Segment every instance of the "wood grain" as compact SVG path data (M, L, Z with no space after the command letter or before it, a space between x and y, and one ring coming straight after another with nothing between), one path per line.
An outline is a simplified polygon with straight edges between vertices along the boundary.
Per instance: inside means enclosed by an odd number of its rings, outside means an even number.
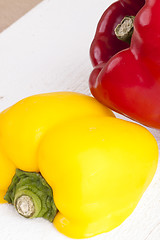
M34 7L43 0L4 0L0 0L0 32L1 32L9 26L14 22L24 15L24 14Z
M99 18L106 8L116 0L45 0L40 5L35 8L10 27L0 35L0 98L0 112L23 98L35 94L56 91L72 91L79 92L90 95L88 84L88 78L92 68L89 57L89 47L94 35L97 22ZM160 240L160 159L154 179L144 194L136 208L133 212L120 226L109 232L97 236L91 239L96 240ZM46 221L41 219L27 219L17 214L11 205L7 204L0 204L0 239L11 240L26 240L30 239L39 240L70 240L62 235L50 224ZM153 134L157 141L160 151L160 130L147 129ZM132 121L120 115L116 114L117 117L130 121Z

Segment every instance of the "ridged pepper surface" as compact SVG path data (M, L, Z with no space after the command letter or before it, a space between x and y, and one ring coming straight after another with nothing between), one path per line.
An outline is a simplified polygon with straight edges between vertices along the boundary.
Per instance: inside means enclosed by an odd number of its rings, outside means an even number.
M45 218L52 222L59 231L68 236L74 238L84 238L94 236L103 232L109 231L121 224L133 211L153 177L156 170L158 157L158 149L156 141L150 132L139 125L115 118L112 112L93 98L85 95L73 93L61 92L32 96L21 101L4 111L0 115L0 184L1 202L4 202L3 198L10 203L14 205L18 213L28 218L41 217Z
M130 16L131 15L135 16L140 9L141 9L145 2L145 0L119 0L114 3L106 9L99 21L96 31L96 33L92 42L90 49L90 55L93 66L96 66L100 64L106 63L110 58L118 52L124 49L129 47L129 44L121 41L116 38L114 30L118 23L119 24L124 17L128 15Z
M105 64L103 69L97 73L93 71L90 77L90 89L94 97L99 101L110 108L131 118L147 126L160 129L160 43L159 13L160 11L160 1L156 0L147 0L145 4L137 14L134 21L134 31L132 36L130 48L123 50L115 55Z

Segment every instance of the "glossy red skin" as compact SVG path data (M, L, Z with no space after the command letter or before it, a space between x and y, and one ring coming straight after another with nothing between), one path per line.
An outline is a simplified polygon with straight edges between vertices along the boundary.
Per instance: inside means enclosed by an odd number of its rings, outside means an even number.
M160 29L159 24L160 4L160 0L146 0L146 3L136 16L134 23L134 31L131 42L130 48L122 51L113 56L108 62L99 74L98 77L91 75L90 80L90 88L93 95L96 99L110 108L127 116L147 126L160 129Z
M117 39L114 32L115 27L116 27L126 15L134 15L134 17L144 4L146 0L119 0L111 5L103 14L98 24L95 36L91 45L90 50L90 56L93 67L104 62L106 62L114 55L118 52L124 49L129 47L129 44L123 42Z

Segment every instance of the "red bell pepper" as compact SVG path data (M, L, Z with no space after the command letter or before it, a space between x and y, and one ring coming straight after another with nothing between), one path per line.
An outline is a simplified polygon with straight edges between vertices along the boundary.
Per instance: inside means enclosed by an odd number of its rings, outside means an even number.
M111 5L103 14L98 24L95 36L91 45L90 50L90 55L93 66L95 66L104 62L106 62L114 55L121 50L129 47L129 45L128 44L117 39L115 35L114 30L117 25L125 16L129 15L133 15L135 16L140 9L141 9L145 2L145 0L119 0Z
M110 108L143 124L148 126L160 129L160 29L159 25L160 21L160 0L146 0L145 4L135 17L134 24L134 30L131 42L130 48L124 50L118 53L111 58L100 72L98 76L95 75L96 69L91 73L90 80L90 89L95 98Z

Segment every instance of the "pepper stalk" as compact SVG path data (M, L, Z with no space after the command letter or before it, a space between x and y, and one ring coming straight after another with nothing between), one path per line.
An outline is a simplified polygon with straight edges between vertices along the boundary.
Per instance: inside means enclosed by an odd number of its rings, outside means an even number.
M118 39L122 41L127 42L130 46L132 36L134 29L134 22L135 16L127 16L125 17L124 17L120 23L120 24L117 25L115 29L115 34Z
M57 212L57 209L54 202L53 197L53 193L51 188L45 180L41 175L40 173L32 172L27 172L17 169L16 168L16 172L9 187L5 196L4 197L5 200L14 205L19 214L27 218L33 218L42 217L52 222Z

